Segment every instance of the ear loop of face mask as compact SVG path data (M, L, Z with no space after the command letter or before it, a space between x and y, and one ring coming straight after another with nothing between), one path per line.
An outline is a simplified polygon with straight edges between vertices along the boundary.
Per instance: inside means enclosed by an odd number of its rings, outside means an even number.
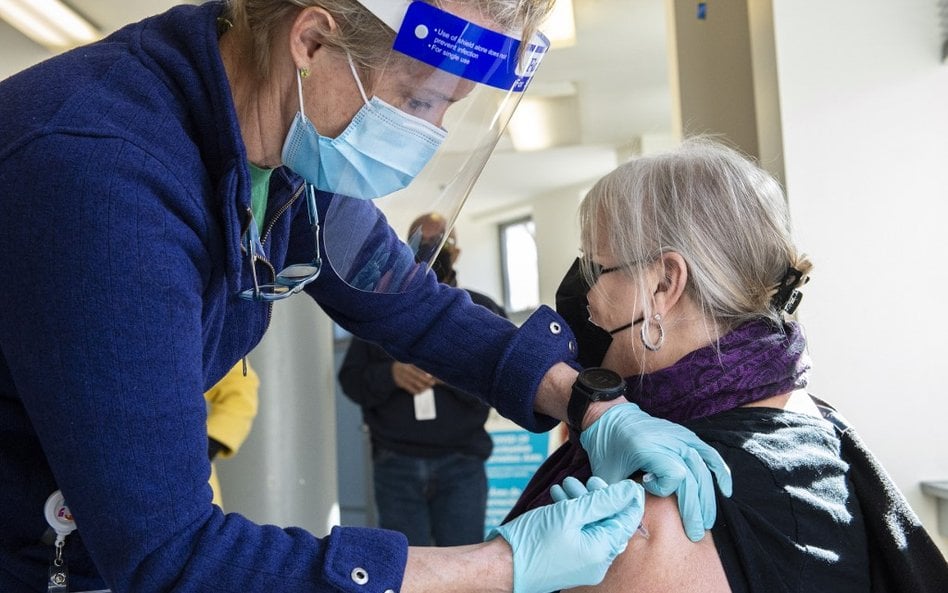
M618 328L611 330L607 330L610 335L614 335L628 329L633 327L643 322L645 317L641 317L641 318L623 325Z
M349 66L359 90L360 94L363 99L365 105L370 105L370 102L364 89L364 87L358 74L353 61L348 51L346 55Z
M636 320L630 322L615 329L611 330L605 330L605 328L600 328L605 331L611 336L633 327L643 322L644 320L644 316ZM589 311L589 307L587 304L587 313L589 313L589 319L591 324L599 326L592 321L591 316L591 312Z

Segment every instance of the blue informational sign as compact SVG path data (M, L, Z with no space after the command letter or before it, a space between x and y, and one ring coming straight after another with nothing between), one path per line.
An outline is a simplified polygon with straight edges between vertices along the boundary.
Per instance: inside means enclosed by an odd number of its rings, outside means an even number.
M522 91L532 76L546 47L531 44L526 54L530 62L518 67L518 59L521 44L519 40L479 26L425 2L413 2L409 7L395 40L394 49L409 56L439 69L473 81L504 90Z
M487 531L499 525L518 499L530 479L548 455L550 434L537 434L522 430L491 431L494 447L493 452L487 463L488 492L487 511L485 526Z

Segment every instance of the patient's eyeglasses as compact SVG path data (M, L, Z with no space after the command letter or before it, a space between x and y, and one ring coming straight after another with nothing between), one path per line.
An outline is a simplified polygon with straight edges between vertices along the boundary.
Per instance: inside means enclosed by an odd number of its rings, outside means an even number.
M655 258L643 259L625 263L614 266L606 267L599 263L593 261L586 256L583 256L581 265L587 266L592 277L590 286L594 286L599 280L600 276L621 270L630 270L633 268L653 262Z
M600 276L617 271L623 268L624 266L603 267L603 266L595 262L591 262L591 271L594 278L598 279Z
M287 298L302 291L304 287L318 277L322 264L318 245L320 229L314 187L307 183L303 190L314 238L314 255L311 263L290 265L275 275L274 282L260 285L258 281L256 266L258 260L267 262L260 237L258 226L251 211L249 228L246 233L245 245L251 260L251 267L254 286L239 293L239 297L249 300L273 302Z
M596 262L584 257L584 265L587 266L591 273L591 285L595 285L602 275L612 273L624 269L629 269L641 264L643 262L632 262L609 267L605 267Z

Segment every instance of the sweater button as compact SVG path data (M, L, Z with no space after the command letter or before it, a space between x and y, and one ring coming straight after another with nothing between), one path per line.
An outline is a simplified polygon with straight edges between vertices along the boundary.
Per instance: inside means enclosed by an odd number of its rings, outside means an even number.
M363 568L357 567L352 570L351 574L351 578L356 584L361 585L365 585L369 580L367 571Z
M561 325L557 322L551 322L549 325L549 329L553 335L558 335L561 333L562 329Z

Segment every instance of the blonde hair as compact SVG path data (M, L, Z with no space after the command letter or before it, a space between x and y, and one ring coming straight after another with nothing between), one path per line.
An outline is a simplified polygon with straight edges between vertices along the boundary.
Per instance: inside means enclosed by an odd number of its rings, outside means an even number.
M290 15L303 8L320 7L331 13L339 28L325 40L326 45L349 54L357 65L370 68L380 65L390 53L395 34L357 0L228 0L224 16L233 26L233 33L238 36L256 67L257 74L262 80L267 78L274 35L280 24ZM556 0L454 0L458 2L472 5L501 29L523 31L522 41L529 40L552 9ZM437 5L437 1L425 0Z
M582 246L585 253L594 253L598 245L609 244L619 264L653 262L667 252L676 252L684 258L689 273L685 291L710 320L726 331L754 318L783 319L782 307L771 302L791 266L803 274L792 288L805 284L813 264L797 250L791 236L791 220L783 192L776 179L738 152L706 138L695 138L685 141L678 149L667 153L633 159L605 176L589 191L580 208ZM652 316L650 303L645 302L645 318ZM585 272L591 280L592 272L587 268Z

